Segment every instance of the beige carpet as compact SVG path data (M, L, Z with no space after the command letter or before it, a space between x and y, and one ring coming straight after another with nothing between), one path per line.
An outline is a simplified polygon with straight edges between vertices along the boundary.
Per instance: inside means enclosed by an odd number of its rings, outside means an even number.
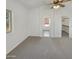
M72 39L67 38L69 37L57 38L46 38L34 37L30 37L27 39L18 46L12 51L7 55L7 59L72 59Z

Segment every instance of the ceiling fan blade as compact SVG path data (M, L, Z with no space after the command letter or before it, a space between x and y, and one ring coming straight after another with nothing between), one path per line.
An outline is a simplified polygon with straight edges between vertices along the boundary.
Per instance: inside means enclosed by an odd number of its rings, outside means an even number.
M65 5L61 4L57 4L61 6L59 7L65 7Z
M59 0L54 0L53 3L54 4L58 4L59 2Z

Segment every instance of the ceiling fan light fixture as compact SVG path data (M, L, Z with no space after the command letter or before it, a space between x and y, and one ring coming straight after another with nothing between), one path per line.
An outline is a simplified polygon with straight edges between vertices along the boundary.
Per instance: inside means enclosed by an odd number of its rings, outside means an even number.
M62 2L64 0L59 0L59 2Z
M57 9L61 6L57 5L54 5L53 8L55 9Z

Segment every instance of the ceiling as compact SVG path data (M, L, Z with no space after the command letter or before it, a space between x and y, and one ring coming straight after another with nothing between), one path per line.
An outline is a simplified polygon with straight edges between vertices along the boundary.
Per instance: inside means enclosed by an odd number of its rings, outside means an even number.
M26 6L28 6L30 8L38 7L42 5L45 5L50 3L50 0L18 0L18 1Z
M49 4L51 0L16 0L21 3L28 8L33 8L38 7Z

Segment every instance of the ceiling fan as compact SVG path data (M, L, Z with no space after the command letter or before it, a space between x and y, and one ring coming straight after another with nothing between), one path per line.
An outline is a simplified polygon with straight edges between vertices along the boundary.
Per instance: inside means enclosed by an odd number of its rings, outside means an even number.
M53 8L65 7L65 4L64 3L72 0L51 0L49 6L50 4L52 9Z

